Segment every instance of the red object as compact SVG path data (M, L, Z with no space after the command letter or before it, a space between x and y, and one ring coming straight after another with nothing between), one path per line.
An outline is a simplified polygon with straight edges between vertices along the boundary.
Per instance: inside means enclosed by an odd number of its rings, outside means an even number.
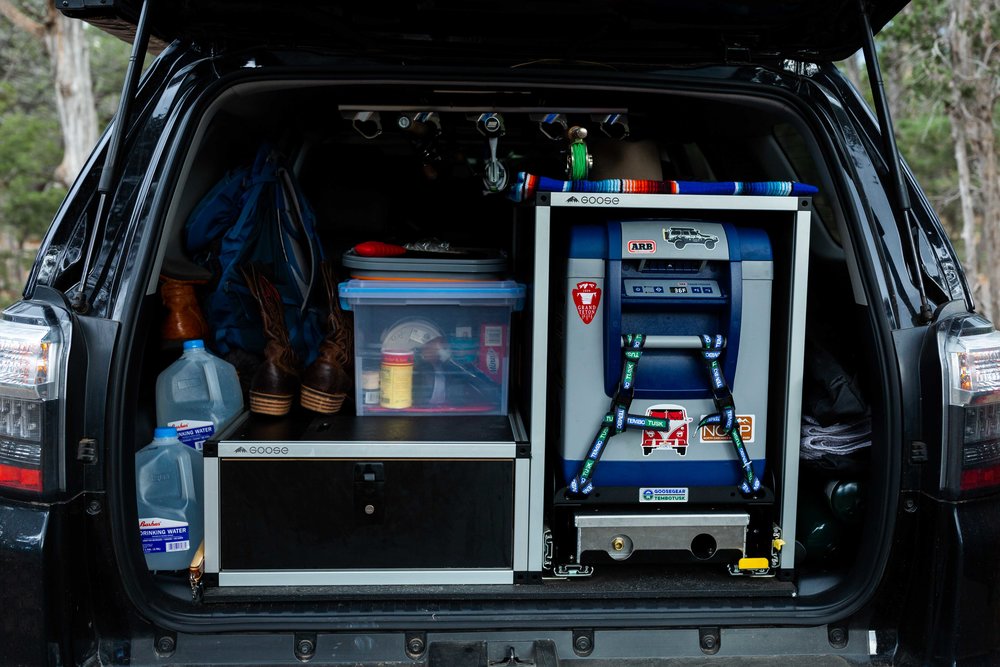
M663 447L675 448L683 455L689 444L689 434L688 423L692 421L687 415L685 408L681 406L663 406L658 408L654 407L646 412L648 416L668 419L668 430L643 430L641 446L646 450L657 449Z
M601 296L601 290L595 282L586 281L578 283L576 289L572 289L572 296L580 317L584 324L590 324L596 316Z
M412 366L414 363L414 353L411 351L401 351L399 352L387 351L382 353L382 364L403 365L408 365Z
M390 257L403 255L407 252L404 247L397 245L384 243L379 241L368 241L355 245L354 250L357 255L365 257Z
M963 470L961 474L960 487L962 491L970 491L989 487L1000 486L1000 465L994 465L988 467Z
M37 469L30 469L4 464L0 464L0 486L33 491L42 491L42 486L41 471Z

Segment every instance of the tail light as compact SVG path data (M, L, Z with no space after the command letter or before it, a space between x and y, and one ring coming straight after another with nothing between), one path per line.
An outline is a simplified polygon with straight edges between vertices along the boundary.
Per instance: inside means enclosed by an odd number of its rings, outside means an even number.
M46 304L34 302L19 302L0 314L0 488L37 493L61 489L65 484L63 434L66 360L68 349L70 325L66 313Z
M953 321L938 335L943 354L945 390L948 401L944 423L947 444L942 467L942 488L964 495L1000 489L1000 332L995 331L990 323L980 316L972 316Z

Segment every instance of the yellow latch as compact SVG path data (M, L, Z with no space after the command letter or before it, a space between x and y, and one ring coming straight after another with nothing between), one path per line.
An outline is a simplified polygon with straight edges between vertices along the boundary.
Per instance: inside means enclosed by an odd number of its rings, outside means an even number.
M772 546L774 550L780 552L785 544L785 540L777 538L772 541Z
M739 570L765 570L769 568L770 564L769 559L761 557L759 558L741 558L738 563Z

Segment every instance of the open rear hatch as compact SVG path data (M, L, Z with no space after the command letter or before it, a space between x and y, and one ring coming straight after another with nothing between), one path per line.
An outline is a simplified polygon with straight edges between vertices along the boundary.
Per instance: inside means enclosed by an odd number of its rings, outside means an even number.
M785 58L816 62L840 60L861 49L862 41L857 0L822 2L800 0L743 2L714 0L704 2L658 1L610 3L593 0L584 3L550 2L506 5L501 9L493 2L433 1L382 8L363 3L331 2L327 3L230 0L208 3L187 0L154 7L150 17L151 36L165 44L178 39L229 50L246 47L299 46L380 58L517 64L536 60L581 61L664 65L719 62L773 62ZM67 0L58 7L67 15L82 18L109 32L127 37L134 32L143 4L138 0ZM907 4L907 0L874 0L865 4L876 32Z

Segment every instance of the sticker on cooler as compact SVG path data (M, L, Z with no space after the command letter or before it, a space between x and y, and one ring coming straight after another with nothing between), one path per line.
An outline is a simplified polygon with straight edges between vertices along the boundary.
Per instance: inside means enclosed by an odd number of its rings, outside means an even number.
M713 424L704 426L699 430L700 442L704 443L731 442L730 438L724 434L721 425L717 425ZM743 442L749 444L754 442L755 429L754 426L755 415L737 415L736 419Z
M576 288L572 290L572 297L580 318L584 324L590 324L595 318L600 301L601 294L601 290L595 282L587 281L577 283Z
M153 517L154 518L139 518L139 524L142 548L145 554L181 551L190 549L189 524L186 522Z
M209 421L183 420L174 420L166 425L177 429L177 438L183 443L199 451L203 451L203 446L206 441L211 438L215 431L213 423Z
M687 416L686 410L683 406L670 404L662 404L648 407L646 411L646 416L663 418L668 420L667 430L643 430L641 443L643 454L648 455L658 449L672 449L682 456L686 455L686 450L689 444L689 423L693 420Z
M627 250L629 254L652 254L656 252L656 241L651 239L644 239L642 240L629 240L627 244Z
M494 324L482 324L480 332L480 346L478 358L479 369L492 380L498 383L502 383L503 367L503 359L507 329L506 325Z
M639 490L639 502L644 503L684 503L688 502L689 495L687 487L641 487Z

